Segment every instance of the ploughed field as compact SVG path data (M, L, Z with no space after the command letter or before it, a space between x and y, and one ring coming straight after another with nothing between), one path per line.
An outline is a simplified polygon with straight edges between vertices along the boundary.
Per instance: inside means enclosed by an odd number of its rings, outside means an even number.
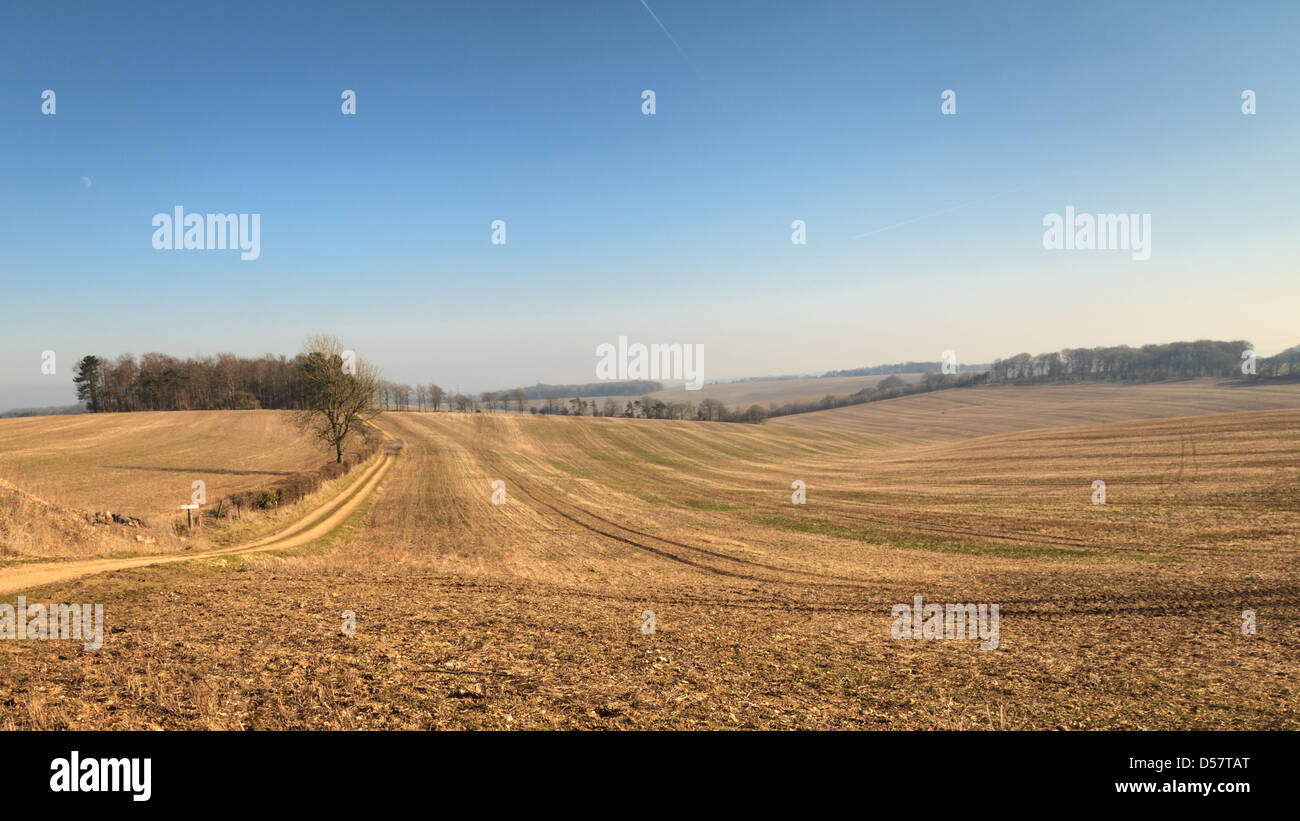
M205 481L207 498L212 502L231 493L260 487L295 471L314 469L330 458L321 444L295 427L286 411L245 410L237 411L191 411L90 414L0 419L0 477L50 502L97 511L123 512L160 526L191 500L194 480Z
M0 566L7 562L108 555L125 551L174 552L203 541L201 533L182 542L171 530L171 521L185 517L180 505L192 503L200 480L209 512L220 499L236 492L264 488L295 472L316 469L331 458L322 445L294 425L289 412L266 410L114 413L0 419ZM121 527L104 513L140 523L141 527Z
M404 446L367 511L336 536L307 550L123 571L28 594L29 601L104 602L109 632L97 653L64 643L0 641L0 727L421 728L1300 728L1300 387L1235 389L1193 382L1143 386L953 390L754 425L502 414L389 413L377 423ZM997 648L982 651L979 638L894 638L892 609L917 597L927 604L999 605ZM344 610L356 614L356 634L340 635ZM792 503L794 481L805 483L806 504ZM1105 482L1106 504L1093 504L1095 480ZM1242 634L1246 610L1255 613L1255 634Z

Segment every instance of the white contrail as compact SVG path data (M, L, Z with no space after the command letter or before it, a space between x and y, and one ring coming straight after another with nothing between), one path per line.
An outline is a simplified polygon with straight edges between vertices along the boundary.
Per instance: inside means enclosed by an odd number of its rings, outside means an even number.
M698 73L698 68L688 55L684 51L670 32L666 28L653 11L644 0L641 0L641 4L645 7L647 11L679 52Z
M856 235L852 238L857 239L869 236L926 219L974 205L983 203L1025 187L1021 186L1020 188L1008 190L984 198L955 205L931 213Z

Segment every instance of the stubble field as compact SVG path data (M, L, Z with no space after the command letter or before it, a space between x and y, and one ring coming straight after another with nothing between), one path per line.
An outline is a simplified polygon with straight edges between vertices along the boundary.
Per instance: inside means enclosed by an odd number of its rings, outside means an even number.
M120 571L27 593L30 601L104 602L109 632L97 653L66 642L0 642L0 726L124 728L1142 728L1296 728L1300 641L1300 386L1253 394L1201 382L1151 386L1072 388L1069 396L1032 389L955 390L804 416L762 426L505 414L389 413L377 423L403 447L378 492L341 530L307 548ZM928 603L998 604L1001 615L997 650L963 639L894 639L890 609L919 595ZM345 609L356 614L355 635L339 632ZM1242 634L1244 610L1256 613L1257 633ZM1106 505L1091 503L1096 480L1106 482ZM791 503L795 480L806 483L806 504ZM495 481L504 482L505 504L491 501ZM644 611L654 611L655 633L643 633Z

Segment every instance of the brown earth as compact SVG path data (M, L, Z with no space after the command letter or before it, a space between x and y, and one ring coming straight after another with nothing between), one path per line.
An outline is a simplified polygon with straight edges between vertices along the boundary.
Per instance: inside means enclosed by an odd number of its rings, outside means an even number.
M382 484L340 529L304 547L124 570L27 590L28 601L103 602L110 633L97 653L68 642L0 641L0 727L173 728L969 728L1296 729L1300 641L1300 399L1259 394L1235 401L1293 403L1288 408L1220 411L1226 399L1204 384L1195 400L1180 383L1123 394L1081 386L1065 402L1033 390L952 391L874 404L884 431L840 421L760 426L643 420L386 413L380 426L406 444ZM1000 647L981 651L975 641L893 639L890 610L919 594L929 603L999 604ZM946 427L913 403L966 401L956 393L979 399ZM1095 401L1088 424L1059 417ZM791 504L794 480L806 482L806 505ZM1095 480L1106 482L1107 504L1091 504ZM341 635L344 610L356 613L356 634ZM1244 610L1256 613L1257 633L1242 634ZM644 610L655 612L656 633L642 633ZM504 481L505 504L492 504L493 482Z

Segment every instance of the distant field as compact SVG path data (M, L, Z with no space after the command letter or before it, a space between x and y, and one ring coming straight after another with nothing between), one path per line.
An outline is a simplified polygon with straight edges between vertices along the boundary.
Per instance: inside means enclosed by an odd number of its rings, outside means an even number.
M264 486L289 473L318 467L330 459L327 452L293 425L285 411L182 411L35 417L0 420L0 477L43 499L69 507L130 514L157 526L180 513L179 506L191 502L193 480L205 481L208 500L213 503L229 493Z
M756 425L496 414L390 413L378 424L405 444L372 507L340 541L297 555L183 564L100 577L46 593L53 600L104 601L119 632L94 659L41 642L0 647L0 727L165 728L683 728L1300 729L1300 393L1293 388L1229 389L1196 382L1141 386L955 390ZM973 641L893 639L890 609L918 595L928 603L997 603L1001 609L999 647L985 652ZM243 616L234 620L195 619L193 603ZM356 612L358 633L341 639L339 614ZM1257 613L1258 634L1242 634L1242 611ZM794 480L806 483L806 505L791 503ZM1096 480L1107 483L1107 504L1091 503ZM656 632L643 632L645 610L655 613ZM507 493L503 504L492 504L493 483Z
M791 379L787 380L763 380L703 385L699 391L689 391L682 387L668 388L647 395L664 402L687 402L696 404L705 399L714 399L733 409L744 410L756 403L766 408L771 402L780 405L790 402L800 402L820 399L827 395L846 396L879 383L889 375L875 376ZM643 399L642 395L610 397L622 408L627 402ZM922 374L898 374L909 385L920 381ZM532 400L528 403L535 407L545 406L545 400ZM599 408L603 407L606 397L593 397ZM565 397L560 401L567 402L570 397Z
M999 385L945 390L819 412L775 418L765 423L772 426L862 434L896 443L943 441L1027 429L1093 424L1101 422L1300 407L1300 384L1245 386L1212 378L1147 384L1085 384L1014 386Z
M689 391L681 387L655 392L652 396L663 401L691 401L697 403L702 399L713 398L731 407L748 408L752 403L766 407L769 403L782 404L820 399L829 394L837 396L848 395L877 384L889 375L750 381L705 385L698 391ZM920 381L922 374L898 374L909 385Z

